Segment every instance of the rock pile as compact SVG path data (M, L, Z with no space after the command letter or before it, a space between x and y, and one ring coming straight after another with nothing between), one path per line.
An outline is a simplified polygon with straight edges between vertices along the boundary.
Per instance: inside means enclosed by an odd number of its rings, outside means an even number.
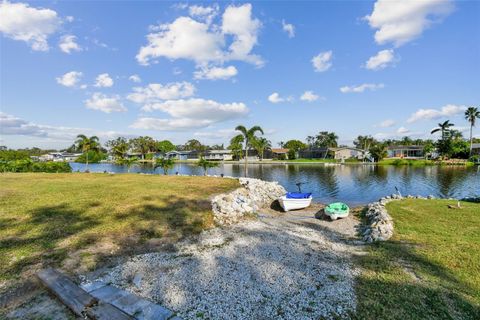
M238 222L239 219L245 215L257 212L262 207L268 206L279 197L285 194L286 190L276 182L269 182L251 178L240 178L239 181L242 187L226 194L222 194L215 196L212 200L212 209L214 216L214 221L220 225L226 225Z

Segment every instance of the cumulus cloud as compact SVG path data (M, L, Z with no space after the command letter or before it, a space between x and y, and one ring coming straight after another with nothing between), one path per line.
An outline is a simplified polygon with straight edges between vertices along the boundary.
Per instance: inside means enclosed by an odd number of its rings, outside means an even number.
M412 123L421 120L426 120L439 119L439 118L452 116L464 113L467 108L466 106L449 104L450 105L446 105L439 109L420 109L411 115L407 122Z
M225 80L235 76L238 72L235 66L230 66L226 67L204 67L194 72L194 77L195 79L199 79L218 80L218 79Z
M99 74L96 78L95 87L112 87L114 83L113 79L110 77L108 73L102 73L104 74Z
M293 38L295 35L295 28L293 24L286 23L283 19L282 21L282 25L283 31L287 33L289 38Z
M314 91L306 91L301 95L300 100L305 101L312 102L318 100L320 97L317 95L312 92Z
M3 135L17 135L44 138L53 141L66 142L70 143L75 139L78 134L83 133L89 135L95 135L105 140L120 136L125 136L125 134L121 134L113 131L100 131L88 128L80 128L59 126L55 126L39 124L27 121L18 117L0 112L0 133Z
M137 83L141 82L141 79L139 75L135 74L133 76L132 74L129 78L129 80L134 82Z
M226 8L222 16L221 25L211 25L206 22L196 20L191 17L180 17L169 24L162 24L153 28L151 33L147 35L147 45L140 48L136 58L140 64L147 65L159 58L178 59L186 59L195 61L197 65L203 65L211 63L222 64L226 61L235 60L249 62L259 66L263 64L263 60L258 56L250 53L257 42L258 32L261 26L260 21L252 17L252 7L250 3L239 6L230 5ZM204 10L196 6L192 13L197 17L199 12ZM227 48L228 42L231 38L230 44Z
M76 42L77 37L73 35L64 35L66 36L62 36L59 44L59 48L64 52L68 54L69 54L73 51L82 51L82 49Z
M31 7L27 4L23 3L13 3L4 0L0 4L0 30L5 36L14 40L23 41L27 43L34 51L49 51L48 37L55 33L59 28L62 22L55 11L50 9L37 8Z
M216 123L239 118L245 116L249 111L244 103L221 103L216 101L197 98L188 99L170 100L143 106L142 110L147 112L156 111L161 111L168 114L171 118L167 119L163 118L144 117L137 119L131 127L139 129L145 129L165 131L183 130L192 129L204 128Z
M354 86L345 86L340 88L341 93L361 93L365 91L366 90L375 91L379 89L384 88L384 84L380 83L381 84L376 84L367 83L363 84Z
M374 6L373 12L365 17L371 27L377 30L375 33L375 41L379 44L392 43L398 47L418 37L435 22L440 21L451 13L454 8L452 1L448 0L428 0L418 1L388 0L377 0Z
M57 83L64 86L69 87L75 87L79 82L82 76L82 72L75 71L71 71L61 76L56 78Z
M377 126L384 128L391 127L395 125L395 121L390 119L388 119L383 121Z
M366 63L365 64L365 68L371 70L380 70L385 68L394 63L396 58L395 59L394 50L392 49L388 49L386 50L382 50L378 52L375 56L370 57Z
M208 131L196 132L195 131L194 136L203 138L204 139L210 139L214 140L218 139L227 140L239 133L233 129L218 129L220 130L212 131Z
M211 24L212 20L218 15L219 9L218 5L210 6L205 6L193 5L188 8L189 10L189 15L193 17L195 17L206 22L208 25Z
M408 129L402 126L403 127L399 127L396 132L397 132L397 134L403 135L407 134L411 132L412 131Z
M133 88L133 93L129 94L126 98L134 102L141 104L147 103L148 104L159 102L162 100L170 100L189 97L193 96L196 90L194 85L188 82L176 82L170 83L164 85L156 83L151 83L144 87L137 87Z
M268 100L272 103L279 103L284 101L286 99L281 98L279 94L276 92L272 93L272 94L268 96Z
M331 60L333 55L332 51L325 51L327 52L322 52L312 58L312 63L316 72L324 72L328 70L332 65Z
M120 96L116 95L108 96L99 92L95 92L90 99L85 100L85 105L88 109L97 110L106 113L119 112L123 112L127 111L127 109L120 100Z

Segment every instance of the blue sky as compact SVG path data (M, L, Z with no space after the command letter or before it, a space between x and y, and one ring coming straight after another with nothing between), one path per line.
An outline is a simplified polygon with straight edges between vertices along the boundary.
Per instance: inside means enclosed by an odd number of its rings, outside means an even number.
M302 139L323 130L336 131L341 143L348 144L358 135L370 134L380 139L407 136L425 138L438 122L449 119L467 136L468 123L463 119L464 108L480 103L480 1L378 1L240 2L64 1L1 2L0 16L1 50L0 144L12 147L64 147L70 145L77 134L99 135L103 141L119 135L128 136L149 135L157 139L169 139L178 144L194 138L208 144L228 142L237 124L260 125L273 143L290 139ZM480 136L479 124L474 130L474 136Z

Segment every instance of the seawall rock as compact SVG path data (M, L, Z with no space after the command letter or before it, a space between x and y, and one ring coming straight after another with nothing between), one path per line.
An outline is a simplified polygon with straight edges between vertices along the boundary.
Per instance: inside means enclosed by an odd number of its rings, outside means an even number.
M276 182L269 182L257 179L249 178L239 178L239 180L241 187L229 193L217 195L212 200L212 208L215 223L222 225L226 225L234 223L238 221L247 214L255 213L262 207L268 206L279 197L285 194L286 190Z

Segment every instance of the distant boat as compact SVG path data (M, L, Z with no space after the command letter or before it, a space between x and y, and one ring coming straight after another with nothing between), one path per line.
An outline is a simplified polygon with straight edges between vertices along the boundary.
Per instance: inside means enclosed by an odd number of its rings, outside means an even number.
M348 216L349 214L349 207L345 203L337 202L336 203L332 203L327 206L324 210L325 214L329 216L331 220L335 220L339 218L344 218Z
M310 193L292 192L288 192L283 196L278 199L279 202L282 208L286 211L301 209L305 208L309 206L310 206L312 199L312 194Z

